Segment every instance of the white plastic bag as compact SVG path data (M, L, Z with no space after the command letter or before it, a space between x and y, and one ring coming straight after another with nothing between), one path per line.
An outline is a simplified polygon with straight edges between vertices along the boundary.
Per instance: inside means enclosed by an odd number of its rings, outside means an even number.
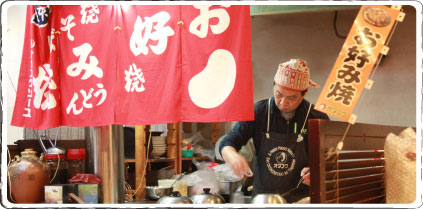
M211 188L210 193L218 193L219 191L219 183L213 170L198 170L185 176L181 179L186 181L188 186L193 186L192 189L191 193L192 195L199 194L203 193L203 188Z
M200 132L197 132L193 134L182 134L183 139L184 138L183 142L186 143L191 144L194 148L194 155L197 156L209 157L211 160L215 158L214 147L214 146L211 140L208 140L203 137Z
M416 151L416 134L412 128L407 128L398 136L391 133L387 136L384 148L386 180L386 203L411 203L415 201L416 197L416 161L415 157Z
M231 166L227 163L216 166L213 167L213 168L219 181L231 181L235 182L236 181L240 181L242 178L237 175L236 175Z

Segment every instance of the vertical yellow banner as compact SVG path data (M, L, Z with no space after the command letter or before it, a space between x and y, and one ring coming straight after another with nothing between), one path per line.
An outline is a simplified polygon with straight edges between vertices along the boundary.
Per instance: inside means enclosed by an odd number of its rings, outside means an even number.
M316 103L315 109L327 113L327 114L345 121L349 121L351 115L354 107L360 95L368 80L370 74L382 50L394 24L400 12L399 10L389 8L382 5L363 5L360 10L355 20L332 70L324 87Z

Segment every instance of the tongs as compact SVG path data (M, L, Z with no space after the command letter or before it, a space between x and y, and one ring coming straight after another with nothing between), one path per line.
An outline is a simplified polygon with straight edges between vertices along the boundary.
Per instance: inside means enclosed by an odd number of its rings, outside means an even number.
M241 191L242 188L244 183L246 182L247 178L253 177L254 174L253 173L251 169L249 169L249 171L245 173L245 177L241 179L241 185L234 191ZM253 187L254 186L249 186L247 189L247 191L252 191Z
M309 172L308 170L301 178L296 186L296 187L293 188L286 192L280 195L283 197L288 194L294 190L298 189L300 185L304 180L305 174L306 176Z

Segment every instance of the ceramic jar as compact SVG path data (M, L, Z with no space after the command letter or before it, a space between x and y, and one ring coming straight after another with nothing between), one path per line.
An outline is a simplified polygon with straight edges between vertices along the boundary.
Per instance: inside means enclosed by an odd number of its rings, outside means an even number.
M43 155L39 159L36 155L36 151L32 149L25 149L21 154L20 158L17 154L11 162L8 168L8 174L10 178L10 182L11 192L14 199L17 203L38 203L44 201L44 186L49 183L49 167L43 160Z

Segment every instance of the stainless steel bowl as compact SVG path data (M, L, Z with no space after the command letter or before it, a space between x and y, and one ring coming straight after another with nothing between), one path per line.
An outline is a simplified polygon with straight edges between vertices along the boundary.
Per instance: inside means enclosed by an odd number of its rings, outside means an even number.
M195 195L193 191L193 188L195 187L191 186L187 186L187 196L190 197L194 195Z
M173 192L173 187L169 187L155 186L147 186L144 188L146 191L147 197L152 200L157 200L161 198L162 197L171 195L172 190Z
M218 193L222 195L230 195L236 191L241 185L242 184L241 181L219 181L219 189Z
M286 201L281 195L277 194L258 194L252 199L251 203L254 204L283 204L287 203Z

